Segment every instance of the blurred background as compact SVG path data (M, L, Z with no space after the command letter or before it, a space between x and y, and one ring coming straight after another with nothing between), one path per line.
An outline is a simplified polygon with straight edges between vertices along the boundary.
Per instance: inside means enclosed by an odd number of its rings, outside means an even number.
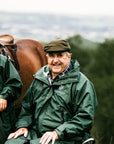
M114 144L114 103L113 105L114 99L114 7L113 9L114 1L112 0L51 0L3 0L0 5L0 35L5 34L10 34L16 39L31 39L36 40L44 44L50 41L58 38L62 38L68 40L72 48L73 59L77 59L79 61L81 70L93 83L95 87L98 99L98 107L96 112L94 124L91 132L96 141L96 144Z

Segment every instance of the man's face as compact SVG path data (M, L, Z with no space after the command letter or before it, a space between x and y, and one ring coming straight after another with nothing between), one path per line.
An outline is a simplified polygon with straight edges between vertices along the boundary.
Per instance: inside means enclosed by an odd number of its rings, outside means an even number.
M70 54L67 52L59 52L55 53L48 53L47 55L48 59L48 63L51 71L52 71L52 76L53 78L65 70L69 65L70 60L71 58L71 54Z

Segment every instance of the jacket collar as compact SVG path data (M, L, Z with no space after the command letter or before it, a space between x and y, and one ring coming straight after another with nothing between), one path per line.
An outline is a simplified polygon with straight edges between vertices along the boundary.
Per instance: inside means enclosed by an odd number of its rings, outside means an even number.
M70 64L69 66L71 66L67 68L69 69L67 69L61 74L60 74L59 78L57 78L54 82L54 84L56 84L60 82L63 84L65 83L74 82L78 81L79 77L79 64L77 60L72 60L71 59ZM37 79L39 79L39 80L44 82L45 83L50 84L48 77L49 73L50 70L48 65L47 65L43 67L33 76Z

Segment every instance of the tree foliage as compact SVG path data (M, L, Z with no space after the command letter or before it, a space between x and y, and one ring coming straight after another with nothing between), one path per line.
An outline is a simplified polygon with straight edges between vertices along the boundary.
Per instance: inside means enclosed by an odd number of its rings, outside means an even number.
M81 36L77 35L78 36L71 37L67 39L69 42L72 48L73 59L78 59L79 62L81 66L81 71L87 75L94 84L96 91L98 99L98 107L96 112L95 123L92 130L93 137L95 137L96 141L97 144L113 144L114 142L114 122L113 124L114 118L114 103L113 105L114 99L114 39L106 39L104 42L100 43L93 43L89 43L90 41L83 39Z
M85 39L79 35L74 35L76 36L70 37L66 40L69 42L69 43L71 47L72 58L75 59L77 59L79 61L81 70L82 71L85 73L89 72L88 71L88 67L89 68L93 60L93 53L96 48L97 48L98 45L99 44Z

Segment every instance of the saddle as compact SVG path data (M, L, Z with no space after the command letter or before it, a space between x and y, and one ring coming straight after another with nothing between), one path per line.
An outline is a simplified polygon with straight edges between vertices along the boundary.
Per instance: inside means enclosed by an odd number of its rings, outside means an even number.
M14 65L17 70L19 72L20 69L17 57L16 53L17 49L17 45L14 43L14 39L12 35L7 34L1 35L0 36L0 45L1 53L0 54L1 54L9 58L13 64L14 64L15 61L15 65ZM10 52L13 58L12 60L10 57L8 51ZM7 50L5 49L7 46Z
M0 44L4 46L9 45L14 45L14 40L13 36L6 34L2 35L0 35Z

